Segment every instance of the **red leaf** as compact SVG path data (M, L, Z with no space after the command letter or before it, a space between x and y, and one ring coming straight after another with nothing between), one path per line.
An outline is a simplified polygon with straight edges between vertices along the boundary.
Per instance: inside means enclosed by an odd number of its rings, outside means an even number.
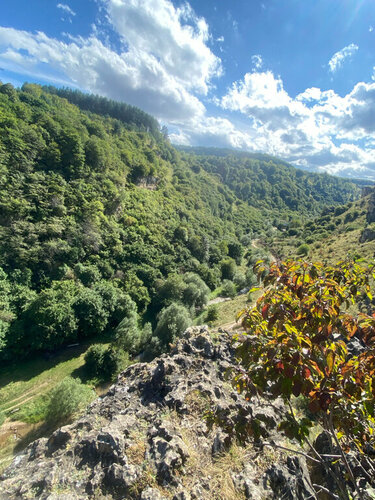
M277 361L279 362L276 362L274 366L275 370L279 372L280 374L284 369L284 363L281 361Z
M305 379L307 379L311 377L311 371L308 367L304 366L302 369L302 377Z
M269 304L265 304L267 305L263 306L262 311L262 315L263 319L266 319L267 313L269 308Z

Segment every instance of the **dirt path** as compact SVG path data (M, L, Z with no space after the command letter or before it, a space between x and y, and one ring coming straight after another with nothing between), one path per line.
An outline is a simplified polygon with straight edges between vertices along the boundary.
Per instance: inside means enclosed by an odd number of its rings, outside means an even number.
M216 298L211 300L207 302L207 306L214 304L220 303L232 300L228 297L216 297Z
M31 431L41 426L41 424L31 424L19 421L14 421L6 420L0 429L0 447L3 447L9 440L10 437L15 441L19 440L26 436Z
M268 250L261 245L260 240L261 239L255 239L251 241L251 246L256 249L260 249L265 251L269 254L270 258L270 262L276 262L277 258Z
M33 388L20 396L2 404L5 406L11 403L11 406L3 408L7 412L17 407L18 406L22 405L29 401L35 397L40 395L40 389L49 384L46 382L41 383L37 388Z

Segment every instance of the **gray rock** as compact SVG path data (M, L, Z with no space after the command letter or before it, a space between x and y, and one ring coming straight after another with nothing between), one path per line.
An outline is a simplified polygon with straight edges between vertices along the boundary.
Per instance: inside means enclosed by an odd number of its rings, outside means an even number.
M55 431L49 439L40 439L24 450L1 476L0 500L17 500L22 498L59 499L62 494L64 499L122 499L161 500L165 497L155 484L165 488L167 497L176 500L208 500L213 499L211 474L217 460L229 450L234 429L243 429L244 442L253 433L255 424L261 429L261 435L267 436L276 434L277 423L284 409L278 400L270 402L262 400L247 401L233 389L226 379L227 370L234 366L235 361L229 335L224 332L213 340L207 327L193 327L187 330L168 355L163 355L149 363L136 363L127 368L105 394L90 405L85 415L73 424ZM249 465L230 474L239 493L252 500L281 498L285 494L285 498L303 498L308 489L305 478L308 473L301 462L282 460L264 473ZM205 417L209 409L215 417L215 424Z
M165 500L167 499L163 496L161 494L157 489L151 488L149 487L142 491L141 498L140 496L141 500Z

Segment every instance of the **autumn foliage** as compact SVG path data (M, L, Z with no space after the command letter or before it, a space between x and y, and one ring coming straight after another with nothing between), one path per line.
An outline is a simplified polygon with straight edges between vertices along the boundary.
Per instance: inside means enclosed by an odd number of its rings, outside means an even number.
M293 395L307 397L309 409L325 428L331 428L345 451L355 448L364 453L373 447L375 439L374 403L375 399L375 315L360 313L358 304L371 303L372 299L370 287L374 269L357 262L340 262L331 268L319 263L288 261L280 263L273 263L267 270L261 261L255 267L258 274L263 280L265 291L253 308L240 311L238 317L246 332L235 337L240 367L234 379L236 387L249 398L258 393L268 393L288 399ZM302 440L308 434L309 420L304 418L296 436ZM352 350L353 336L361 346L355 356Z

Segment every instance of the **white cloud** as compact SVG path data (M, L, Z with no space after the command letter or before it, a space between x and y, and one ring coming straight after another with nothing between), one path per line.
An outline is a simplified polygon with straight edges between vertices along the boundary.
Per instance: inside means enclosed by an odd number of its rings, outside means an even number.
M309 166L316 169L348 175L361 175L375 178L375 112L375 84L359 83L343 98L331 90L323 91L318 88L310 88L293 98L285 91L281 78L274 76L271 71L259 73L247 73L241 81L235 82L224 97L217 103L225 110L241 113L247 120L238 127L242 134L241 139L246 143L245 148L259 150L280 156L300 166Z
M120 36L124 39L131 49L140 54L146 54L154 56L161 64L167 73L173 77L186 88L193 89L207 95L211 77L220 76L222 71L220 60L211 51L206 43L209 37L208 25L203 18L198 18L187 3L178 9L168 0L155 0L149 3L142 0L109 0L108 5L108 13L111 22ZM184 25L182 21L190 21Z
M76 13L66 4L58 3L56 7L62 10L68 14L72 16L76 16Z
M9 28L0 28L0 67L17 74L33 76L42 80L76 87L138 106L166 123L171 131L171 141L182 144L224 146L264 152L280 156L298 165L327 170L333 173L358 174L375 177L375 83L359 83L346 96L340 96L332 90L322 90L316 87L309 88L292 98L285 89L282 79L269 71L259 71L263 62L259 53L252 56L253 70L231 86L224 96L213 97L213 79L222 75L221 61L209 47L213 40L205 20L197 16L188 4L177 7L169 0L104 0L99 5L104 11L109 26L122 41L116 49L111 46L111 36L103 32L103 24L98 23L89 38L74 37L66 33L62 41L40 32L33 33ZM336 54L331 60L335 68L359 48L344 52L350 46ZM217 106L216 116L209 116L202 98Z
M262 55L256 54L251 57L251 61L255 70L260 70L263 65L263 60L261 56Z
M345 60L353 56L354 53L359 49L358 45L352 43L334 54L328 63L329 68L330 72L334 73L336 71L340 68L341 68Z
M112 27L125 43L122 51L115 51L108 43L101 40L98 32L88 38L70 38L67 43L49 37L41 32L33 33L7 28L0 28L0 65L5 61L9 66L11 54L14 60L18 56L19 72L24 68L39 73L47 67L51 73L55 71L57 79L63 77L74 85L89 91L134 104L168 122L190 120L205 113L205 108L196 94L206 95L211 87L213 78L222 75L221 60L208 48L209 30L206 21L196 16L188 3L177 9L169 0L154 0L148 3L141 0L107 0L106 5L108 19Z

